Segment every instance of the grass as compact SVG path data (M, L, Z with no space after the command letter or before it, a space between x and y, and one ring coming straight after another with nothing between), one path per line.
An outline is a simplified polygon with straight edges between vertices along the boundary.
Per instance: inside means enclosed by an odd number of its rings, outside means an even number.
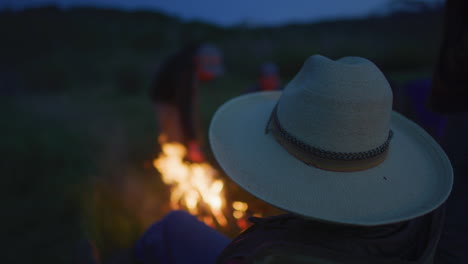
M2 98L0 119L2 124L0 153L2 158L1 174L3 178L2 184L4 197L2 207L6 215L2 219L7 231L3 238L9 245L7 256L8 263L23 263L41 260L46 260L59 263L70 263L74 244L82 235L80 224L79 204L76 198L80 191L81 185L91 172L93 165L91 160L90 149L82 148L91 142L76 131L72 131L61 115L66 109L55 109L62 112L46 113L51 110L50 100L55 98L40 97L15 99L11 98ZM38 111L38 100L42 100L42 112ZM60 254L56 252L65 252Z
M1 115L2 130L1 135L2 174L4 181L2 185L5 190L4 209L9 216L3 219L8 228L7 239L14 250L10 251L12 259L34 260L38 256L43 256L51 261L70 262L60 259L61 255L71 257L76 243L91 226L84 221L83 212L87 211L86 197L92 193L91 184L98 179L110 178L115 171L124 171L134 167L136 171L141 167L145 159L150 159L154 153L156 132L149 103L140 97L91 96L82 94L68 94L66 95L30 95L2 98ZM23 254L26 245L31 250L30 254ZM67 250L57 249L56 245Z

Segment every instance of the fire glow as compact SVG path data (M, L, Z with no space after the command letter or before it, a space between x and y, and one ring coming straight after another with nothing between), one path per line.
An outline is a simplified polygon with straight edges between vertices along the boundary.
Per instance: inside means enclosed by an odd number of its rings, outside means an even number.
M224 183L217 178L218 174L216 170L208 163L191 163L183 160L188 151L181 143L161 143L162 153L154 160L153 165L160 173L164 183L171 186L170 201L171 209L177 210L186 208L191 214L196 215L204 222L208 225L213 226L214 220L222 227L227 226L227 220L223 212L223 208L225 205L225 200L223 194Z

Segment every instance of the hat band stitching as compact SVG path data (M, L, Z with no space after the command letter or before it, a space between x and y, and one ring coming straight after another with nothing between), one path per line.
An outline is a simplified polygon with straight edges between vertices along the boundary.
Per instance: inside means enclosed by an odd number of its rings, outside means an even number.
M325 159L340 160L346 161L363 160L375 157L387 151L390 141L393 136L393 131L389 129L389 134L387 140L383 144L378 147L368 151L360 152L339 152L329 151L315 147L311 146L290 134L282 127L278 119L277 114L277 104L276 104L268 121L265 130L265 134L272 132L286 140L286 141L303 150L309 153ZM272 120L278 129L278 130L271 128Z

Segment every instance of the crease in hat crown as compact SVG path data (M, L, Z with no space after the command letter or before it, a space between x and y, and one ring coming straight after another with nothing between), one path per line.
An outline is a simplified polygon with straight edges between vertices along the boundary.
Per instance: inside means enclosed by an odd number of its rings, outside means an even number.
M319 55L314 55L307 60L299 72L285 88L279 101L277 113L279 122L286 131L311 146L334 152L363 152L379 147L387 140L390 128L390 122L392 107L392 91L385 77L375 64L366 59L358 57L345 57L334 61Z

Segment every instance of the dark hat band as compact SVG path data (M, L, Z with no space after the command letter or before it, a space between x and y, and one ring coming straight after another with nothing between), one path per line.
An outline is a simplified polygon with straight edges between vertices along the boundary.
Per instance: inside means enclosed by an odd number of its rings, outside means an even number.
M266 127L265 134L272 132L276 141L286 149L289 153L309 166L314 166L321 169L333 171L356 171L365 170L376 166L385 160L388 150L390 141L393 136L393 131L390 130L387 140L380 146L371 150L362 152L337 152L324 150L316 147L311 146L292 135L283 128L280 123L277 116L277 104L273 110Z

